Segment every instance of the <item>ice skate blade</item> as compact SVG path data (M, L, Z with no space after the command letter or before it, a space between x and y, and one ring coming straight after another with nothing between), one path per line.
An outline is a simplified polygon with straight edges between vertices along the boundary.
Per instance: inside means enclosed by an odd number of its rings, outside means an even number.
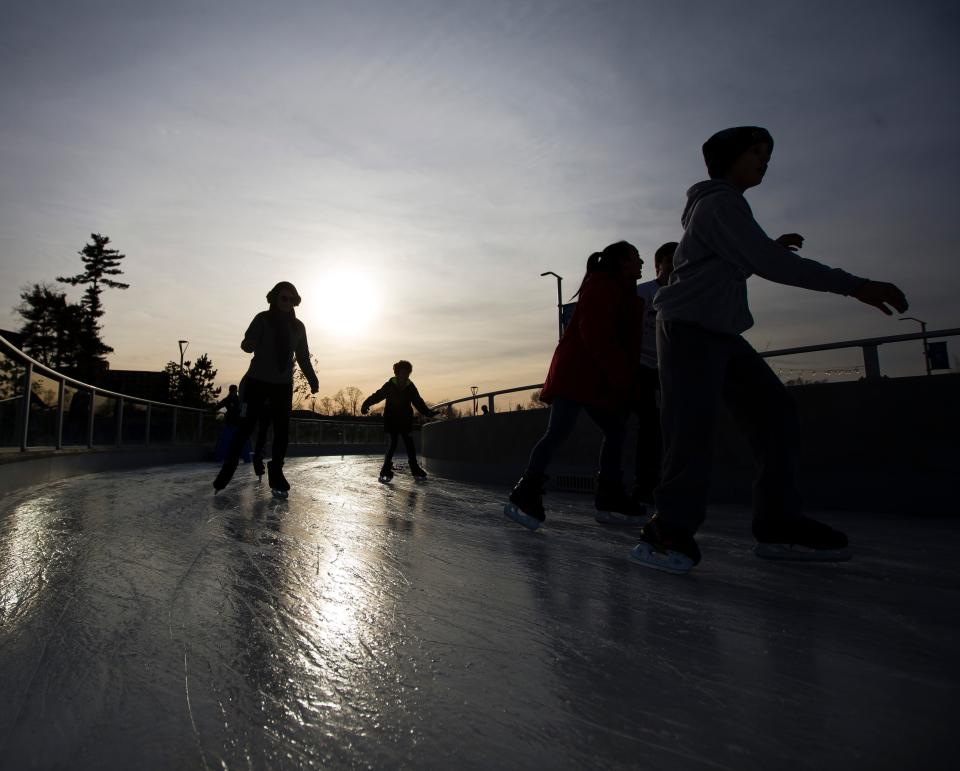
M276 498L283 499L287 499L289 495L288 491L272 488L271 491L272 495Z
M539 520L526 514L513 503L507 503L504 507L504 512L505 516L532 531L537 530L543 523Z
M649 516L644 512L643 514L631 515L620 512L613 511L597 510L595 514L595 521L601 524L608 525L625 527L634 526L641 526L645 524L649 521Z
M849 548L833 549L814 549L794 544L784 544L758 543L754 548L755 555L764 559L786 561L819 562L838 562L849 561L852 557L852 552Z
M678 575L689 573L694 566L693 559L681 553L669 550L664 552L658 551L645 542L641 542L631 550L630 555L631 559L646 567Z

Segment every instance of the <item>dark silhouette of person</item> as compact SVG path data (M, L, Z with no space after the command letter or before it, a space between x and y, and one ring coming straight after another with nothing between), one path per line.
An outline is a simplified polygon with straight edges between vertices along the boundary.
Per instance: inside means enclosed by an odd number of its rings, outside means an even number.
M215 490L222 490L229 482L236 468L242 447L265 410L268 400L273 429L272 457L267 469L270 487L282 495L289 491L289 484L282 473L288 442L290 416L292 411L293 369L294 358L307 378L313 394L318 391L318 380L311 363L305 327L293 311L302 301L293 284L284 281L275 285L266 296L270 309L256 315L249 326L241 343L241 350L254 354L245 377L241 421L228 449L221 469L213 483Z
M638 419L634 472L634 481L631 496L635 502L649 508L653 508L653 492L659 483L662 460L662 436L659 411L660 389L656 345L656 312L653 301L657 291L668 282L672 268L677 242L667 242L655 251L655 278L637 285L637 295L642 304L642 339L640 351L640 365L637 371L637 385L632 408Z
M780 379L741 335L754 324L747 302L746 280L754 273L776 283L851 296L890 315L889 305L902 313L908 306L904 293L892 284L872 281L797 255L805 240L796 232L771 240L756 222L743 193L762 182L772 155L773 139L765 128L748 126L725 129L711 136L702 148L710 179L691 186L682 219L684 231L675 254L670 283L656 294L658 360L661 385L661 418L665 444L662 480L655 492L656 514L641 530L641 540L630 555L646 566L677 573L688 572L702 557L693 536L705 518L717 416L723 403L751 442L758 472L754 482L752 531L758 542L757 555L772 558L835 561L851 558L846 534L803 515L794 474L799 437L799 421L795 404Z
M409 379L412 372L412 364L405 360L400 360L393 365L394 376L361 404L361 413L366 414L372 406L382 401L386 402L383 415L384 428L389 437L389 443L380 474L381 481L390 482L394 474L392 459L398 443L398 439L402 437L407 453L410 471L415 478L425 479L427 474L420 466L417 460L415 447L410 433L412 429L414 406L423 416L432 417L437 414L425 404L413 382Z
M224 425L219 434L214 455L215 460L222 462L226 455L228 447L241 421L241 402L237 385L229 385L228 394L214 406L213 411L217 412L221 409L225 409ZM250 461L250 451L249 442L245 442L240 455L245 463Z
M574 429L580 412L584 410L604 435L600 456L595 502L597 521L606 524L640 524L646 511L633 503L623 490L621 460L627 410L635 387L642 327L636 288L643 262L633 244L621 240L590 256L573 315L556 348L539 399L551 406L546 432L532 450L526 469L512 490L504 511L508 517L530 529L536 529L545 519L542 497L547 467L553 455Z

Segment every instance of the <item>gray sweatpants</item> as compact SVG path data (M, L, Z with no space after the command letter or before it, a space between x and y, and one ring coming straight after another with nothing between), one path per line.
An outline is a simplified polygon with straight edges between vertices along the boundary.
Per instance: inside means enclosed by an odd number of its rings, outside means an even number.
M664 522L695 533L704 520L712 467L716 421L722 404L726 406L749 441L757 464L753 490L753 519L800 518L801 504L794 477L799 437L799 420L792 397L770 367L742 337L719 334L691 324L657 320L658 359L661 384L661 422L664 441L662 480L654 494L657 511Z

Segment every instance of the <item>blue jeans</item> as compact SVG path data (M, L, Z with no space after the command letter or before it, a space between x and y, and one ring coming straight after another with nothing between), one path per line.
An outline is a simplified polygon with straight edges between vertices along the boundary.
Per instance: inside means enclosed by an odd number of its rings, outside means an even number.
M625 432L625 415L612 410L604 410L588 406L563 398L556 398L552 403L546 432L532 450L526 471L543 474L555 452L569 436L574 428L581 409L585 410L590 418L600 429L604 436L600 454L600 472L602 476L618 476L622 473L621 464L622 448Z

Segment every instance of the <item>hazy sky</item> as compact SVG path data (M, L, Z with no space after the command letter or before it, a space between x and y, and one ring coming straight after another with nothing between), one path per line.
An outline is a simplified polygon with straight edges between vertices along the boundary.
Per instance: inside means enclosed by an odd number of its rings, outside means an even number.
M351 384L368 393L385 379L397 357L414 361L414 379L428 400L542 380L555 342L555 285L541 271L562 273L566 297L574 292L589 253L623 237L635 243L651 267L654 248L679 236L684 191L705 176L699 145L714 131L733 124L767 126L777 142L767 180L747 197L769 234L796 231L806 236L806 255L872 278L897 282L911 300L911 313L939 327L960 325L957 194L960 109L957 5L944 2L459 2L199 2L71 2L3 3L0 25L0 327L20 326L12 310L22 285L80 271L78 252L94 231L109 235L123 253L128 290L106 292L105 336L114 368L155 369L178 357L177 339L190 339L187 357L209 352L224 383L238 381L248 362L238 343L269 288L283 278L297 284L324 395ZM781 287L753 278L749 288L757 326L747 335L760 349L916 330L849 299ZM920 372L919 346L898 346L880 351L885 369ZM794 366L833 362L835 358L808 357Z

